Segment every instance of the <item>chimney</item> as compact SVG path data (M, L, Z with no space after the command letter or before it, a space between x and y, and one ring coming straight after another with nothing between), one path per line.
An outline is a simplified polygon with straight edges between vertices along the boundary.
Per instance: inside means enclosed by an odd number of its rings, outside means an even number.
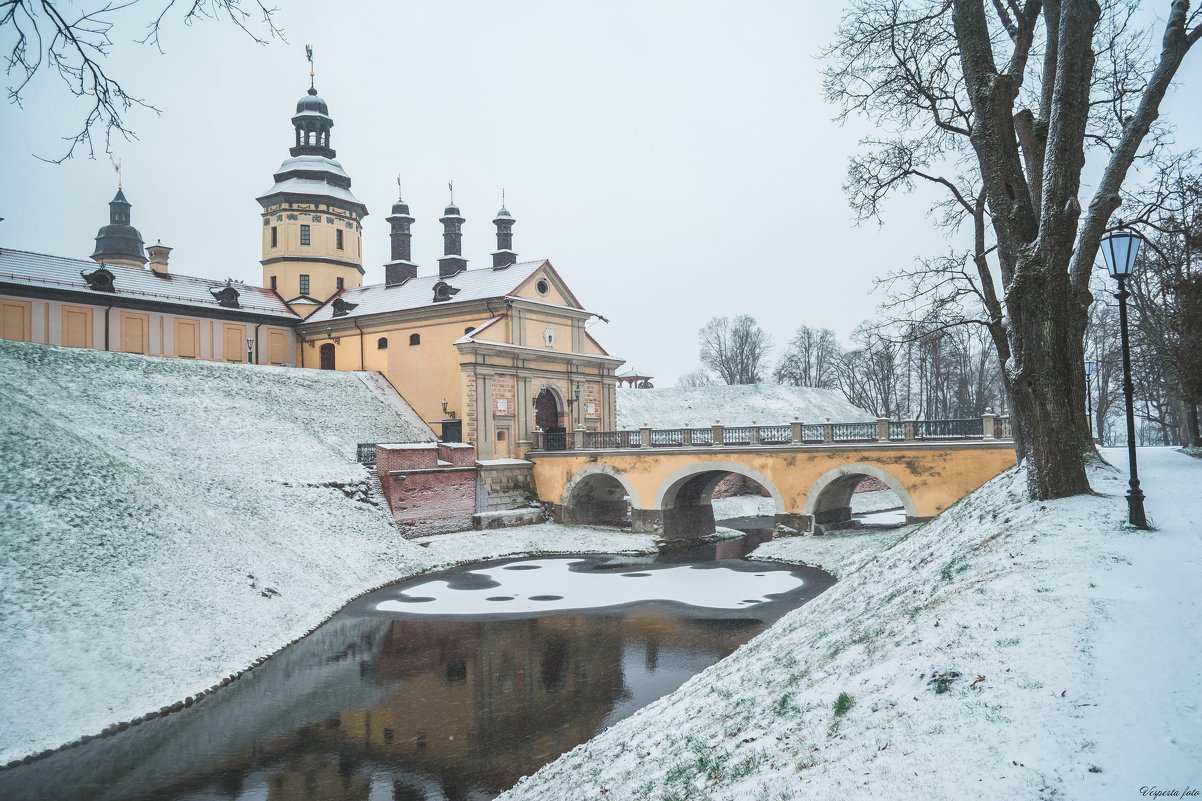
M410 228L414 219L409 213L409 207L399 197L397 203L392 206L392 215L386 218L391 227L391 261L385 264L385 286L398 286L416 277L418 267L411 260L411 237Z
M163 246L159 240L155 245L149 246L146 249L149 256L149 269L153 272L160 275L165 275L169 274L168 262L170 253L172 248L167 246Z
M517 262L517 255L512 249L513 238L512 230L515 220L505 206L504 202L493 221L497 228L497 251L492 253L493 265L494 270L503 269Z
M464 220L458 207L453 202L445 208L443 216L438 220L444 225L444 256L439 259L439 278L445 279L455 275L467 269L467 260L461 255L462 245L462 224Z

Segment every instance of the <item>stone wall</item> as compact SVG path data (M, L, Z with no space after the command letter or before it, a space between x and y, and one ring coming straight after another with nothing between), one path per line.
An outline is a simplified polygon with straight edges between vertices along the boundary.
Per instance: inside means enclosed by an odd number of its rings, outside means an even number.
M477 472L477 495L476 506L478 512L491 512L526 508L538 501L533 476L533 466L531 462L513 459L478 462Z

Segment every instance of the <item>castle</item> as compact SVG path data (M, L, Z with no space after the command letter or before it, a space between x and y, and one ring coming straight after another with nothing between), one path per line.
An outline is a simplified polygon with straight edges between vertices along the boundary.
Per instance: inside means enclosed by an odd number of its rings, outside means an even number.
M584 308L548 260L519 261L513 246L514 216L503 206L493 218L498 243L488 266L472 268L462 250L463 215L452 199L441 215L445 251L434 274L420 275L410 251L412 214L399 196L389 216L391 252L383 283L364 285L361 243L367 208L351 191L351 181L331 145L333 117L312 84L291 117L295 140L268 190L258 200L262 222L262 286L175 274L169 268L170 247L145 244L131 220L131 205L120 186L109 206L109 224L99 229L91 261L0 248L0 338L168 357L381 373L443 441L472 443L480 460L521 456L535 431L611 430L615 427L616 371L623 361L609 355L585 328L594 314Z

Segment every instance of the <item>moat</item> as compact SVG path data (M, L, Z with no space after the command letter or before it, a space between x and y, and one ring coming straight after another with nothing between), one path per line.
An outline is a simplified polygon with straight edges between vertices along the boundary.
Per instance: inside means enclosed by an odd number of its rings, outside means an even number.
M527 558L475 564L406 580L357 599L316 631L191 708L0 774L0 797L31 799L173 799L403 801L489 799L605 728L671 691L834 583L832 577L816 569L741 559L767 533L755 532L746 540L732 540L645 557L605 556Z

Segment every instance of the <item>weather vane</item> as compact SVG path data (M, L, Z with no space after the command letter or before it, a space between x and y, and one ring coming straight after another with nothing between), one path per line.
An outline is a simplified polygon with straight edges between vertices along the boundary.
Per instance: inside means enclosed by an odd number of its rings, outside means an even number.
M448 181L448 188L450 192L450 201L451 205L454 205L453 188L453 181Z
M505 189L506 188L502 187L502 208L506 207L505 206Z
M307 59L310 65L310 71L309 71L311 82L311 89L315 88L314 85L314 81L315 73L313 59L313 53L312 46L306 43L305 47Z
M117 160L113 165L118 178L118 189L123 189L122 169L122 165L121 160Z
M396 177L396 181L398 188L398 200L403 200L403 195L401 179L401 175L397 173Z

